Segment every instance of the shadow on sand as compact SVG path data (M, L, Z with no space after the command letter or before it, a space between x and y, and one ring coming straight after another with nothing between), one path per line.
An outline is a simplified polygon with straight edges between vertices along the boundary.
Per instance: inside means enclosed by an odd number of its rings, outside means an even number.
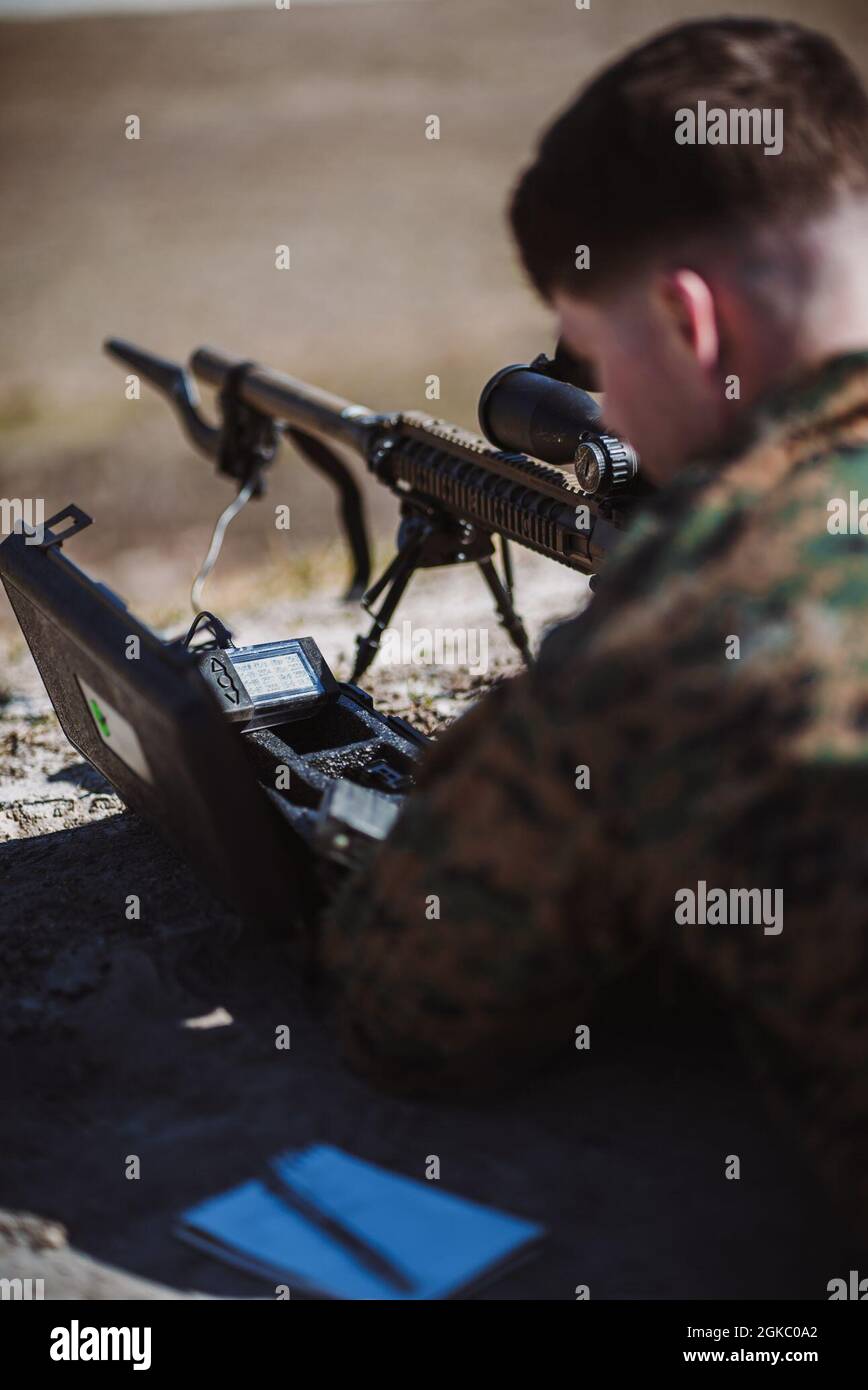
M831 1218L806 1169L793 1160L793 1137L774 1128L716 1004L690 988L680 1008L661 1013L658 990L638 975L617 988L593 1011L593 1048L583 1054L568 1045L564 1061L536 1079L476 1104L421 1103L377 1093L343 1068L321 1005L298 983L286 940L241 927L143 822L122 813L87 827L0 845L0 938L3 1062L0 1072L0 1142L4 1174L0 1203L62 1220L75 1247L118 1268L172 1285L230 1296L273 1296L273 1289L191 1251L173 1236L173 1219L185 1206L251 1175L273 1152L314 1139L329 1142L413 1176L423 1177L427 1155L439 1155L443 1187L544 1222L552 1233L538 1258L493 1284L482 1297L573 1299L576 1284L589 1284L592 1298L824 1297L827 1280L849 1266ZM220 1026L188 1026L221 1007L232 1019ZM742 1180L724 1180L725 1156L741 1156ZM275 1049L275 1028L291 1028L291 1049ZM140 919L127 919L124 904L132 893L141 901ZM138 1180L125 1177L131 1154L141 1160Z

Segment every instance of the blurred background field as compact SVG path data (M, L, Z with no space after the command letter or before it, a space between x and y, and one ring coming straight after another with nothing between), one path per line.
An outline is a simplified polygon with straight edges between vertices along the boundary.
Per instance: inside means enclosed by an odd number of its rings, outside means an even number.
M103 338L117 334L179 359L204 342L268 363L378 408L425 408L472 427L479 389L494 369L552 346L549 317L522 279L503 219L508 190L532 149L536 133L599 64L658 26L719 8L696 0L594 0L589 11L577 11L573 0L364 0L204 9L143 14L141 1L70 19L40 17L50 0L37 0L27 20L6 17L0 24L0 242L0 497L44 497L48 513L74 499L98 524L75 543L75 554L148 616L184 614L188 586L230 487L186 444L165 404L145 391L140 402L125 401L123 372L100 352ZM330 492L286 450L274 471L269 500L292 506L292 530L275 532L264 504L253 505L232 530L210 599L230 603L318 582L338 593L343 575ZM863 0L831 0L821 9L800 0L765 0L764 11L823 24L864 64L868 58L868 13ZM396 515L392 498L369 487L372 520L386 547ZM141 119L141 140L126 140L123 122L132 113ZM275 246L290 245L292 269L275 270ZM442 123L439 142L425 139L425 119L435 113ZM636 216L627 186L612 218ZM441 401L425 402L425 379L441 378ZM0 630L11 634L11 614L2 600Z

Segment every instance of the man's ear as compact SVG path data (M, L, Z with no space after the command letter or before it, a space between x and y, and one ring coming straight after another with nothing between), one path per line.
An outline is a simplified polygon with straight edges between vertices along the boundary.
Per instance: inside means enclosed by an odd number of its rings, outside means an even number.
M662 299L664 312L671 316L674 326L682 341L704 372L710 372L717 366L720 348L720 339L716 306L711 289L706 281L693 270L679 269L666 274L662 286Z

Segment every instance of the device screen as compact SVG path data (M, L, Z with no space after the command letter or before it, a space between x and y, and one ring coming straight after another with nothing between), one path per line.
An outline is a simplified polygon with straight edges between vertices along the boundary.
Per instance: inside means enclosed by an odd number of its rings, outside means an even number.
M239 658L236 654L234 663L246 689L254 702L267 697L280 697L310 693L318 689L317 683L298 652L287 652L249 659Z

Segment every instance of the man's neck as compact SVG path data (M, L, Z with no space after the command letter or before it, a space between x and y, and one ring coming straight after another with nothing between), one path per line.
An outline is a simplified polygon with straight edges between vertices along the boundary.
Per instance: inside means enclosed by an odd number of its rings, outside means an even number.
M868 246L868 200L849 201L785 237L779 228L758 239L758 256L746 274L752 279L758 307L747 340L751 345L747 372L749 398L760 399L777 388L807 376L835 357L868 349L868 267L863 247Z

